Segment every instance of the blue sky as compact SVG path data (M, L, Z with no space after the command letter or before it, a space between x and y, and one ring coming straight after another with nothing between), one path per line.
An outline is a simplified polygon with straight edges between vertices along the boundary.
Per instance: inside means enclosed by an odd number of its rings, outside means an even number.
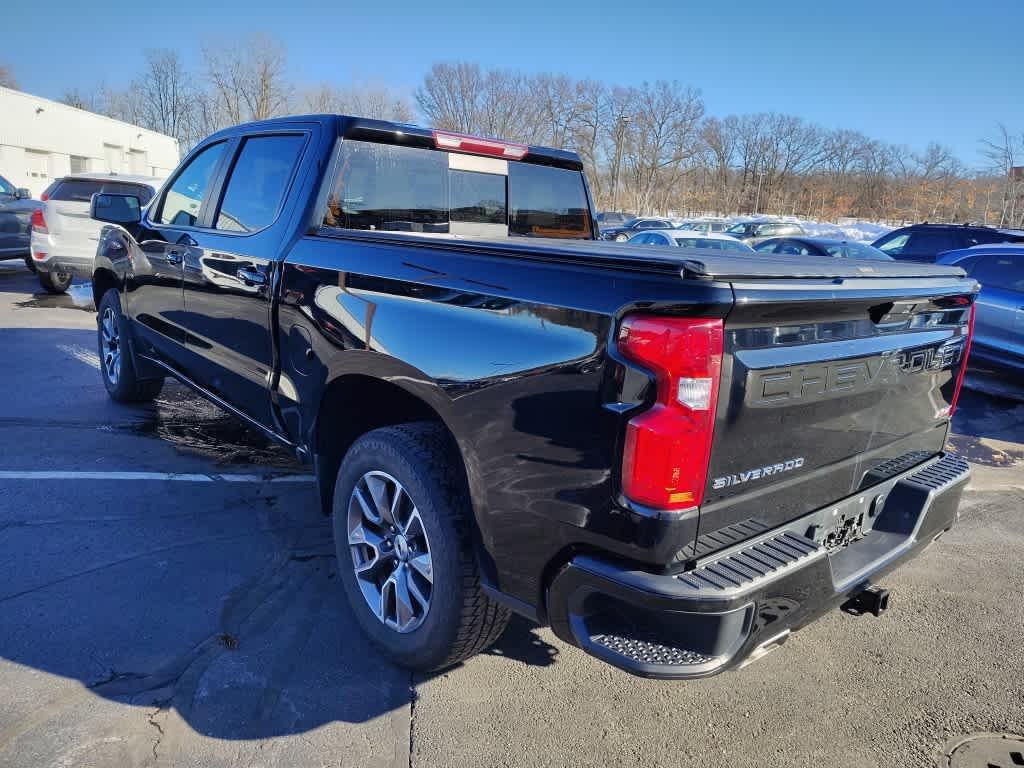
M238 0L152 2L50 0L43 10L17 1L3 11L4 28L18 33L3 36L0 62L12 65L23 90L54 98L73 86L87 91L101 81L112 87L124 86L139 68L146 47L177 47L189 64L198 65L200 46L251 32L266 32L287 46L290 78L300 84L357 79L384 82L412 91L431 62L438 60L471 60L483 65L555 72L625 84L660 79L677 80L701 89L709 113L720 115L771 110L795 114L830 127L850 127L880 139L921 148L932 139L948 145L969 165L979 165L978 139L993 134L999 121L1024 134L1024 0L864 0L839 3L834 0L740 0L709 2L647 0L606 6L592 0L523 0L503 3L456 0L374 3Z

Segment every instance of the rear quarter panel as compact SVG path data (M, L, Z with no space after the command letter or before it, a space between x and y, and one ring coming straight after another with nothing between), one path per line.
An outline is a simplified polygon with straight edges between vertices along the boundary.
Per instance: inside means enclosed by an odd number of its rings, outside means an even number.
M729 289L690 286L678 277L487 255L429 244L419 247L316 236L302 238L284 263L278 313L282 353L279 404L288 430L299 442L310 443L322 392L338 376L365 375L389 381L431 405L456 437L464 459L483 545L494 565L499 589L532 604L537 603L544 567L567 548L595 546L635 559L665 558L694 539L697 521L658 541L643 535L640 520L616 501L623 412L637 403L625 394L624 368L609 355L609 341L618 317L641 304L692 313L724 312L732 301ZM313 359L293 353L308 337Z

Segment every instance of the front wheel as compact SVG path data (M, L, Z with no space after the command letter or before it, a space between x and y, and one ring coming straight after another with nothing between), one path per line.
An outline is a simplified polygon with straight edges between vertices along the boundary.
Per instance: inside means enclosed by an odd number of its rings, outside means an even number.
M373 430L359 438L348 451L339 469L333 502L333 524L337 561L346 596L358 623L377 648L398 664L421 672L446 668L484 650L497 640L510 618L508 610L487 598L482 589L471 537L471 507L455 447L441 425L421 422Z
M57 294L66 292L71 284L73 275L69 272L63 272L57 271L47 272L39 271L37 275L40 284L48 293Z
M158 396L164 384L164 379L139 379L130 352L126 323L120 307L120 298L117 289L109 289L103 296L97 311L98 352L102 379L109 396L117 402L130 403L150 401Z

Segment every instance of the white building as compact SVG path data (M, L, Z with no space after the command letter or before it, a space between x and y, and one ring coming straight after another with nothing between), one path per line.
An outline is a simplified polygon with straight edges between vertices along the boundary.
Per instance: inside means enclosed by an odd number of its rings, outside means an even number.
M178 141L174 138L124 122L11 89L0 87L0 173L17 187L27 187L36 198L55 179L70 173L95 172L112 172L147 176L166 177L177 166L179 159Z

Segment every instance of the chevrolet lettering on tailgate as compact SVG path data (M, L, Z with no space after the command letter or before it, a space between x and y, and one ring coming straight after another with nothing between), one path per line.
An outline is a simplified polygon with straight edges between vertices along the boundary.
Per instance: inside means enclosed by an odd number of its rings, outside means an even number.
M933 348L891 351L877 357L856 361L846 361L756 372L752 374L753 381L750 389L754 406L770 406L793 401L808 402L857 393L892 381L899 376L938 371L958 365L963 352L963 342L956 342Z

